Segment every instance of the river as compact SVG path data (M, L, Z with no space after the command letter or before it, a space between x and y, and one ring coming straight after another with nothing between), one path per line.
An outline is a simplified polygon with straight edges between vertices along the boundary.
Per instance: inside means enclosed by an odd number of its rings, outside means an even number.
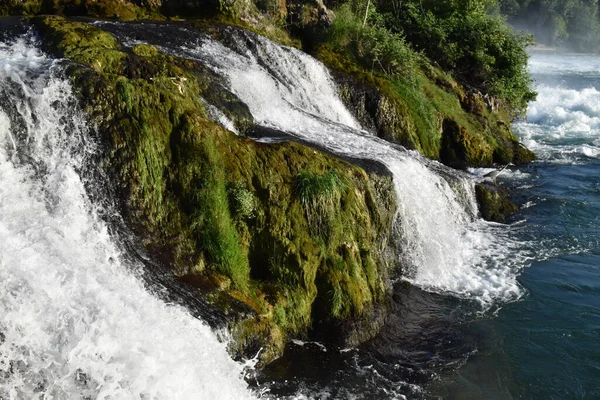
M529 105L526 120L514 124L515 131L525 145L536 153L538 160L528 166L515 169L501 183L509 187L522 208L512 222L526 226L517 236L521 240L531 242L536 256L530 267L523 270L518 279L526 294L518 301L504 306L495 317L472 322L468 328L479 336L478 350L461 369L441 380L433 392L445 398L600 399L600 56L541 52L532 54L529 65L538 93L538 100Z
M347 157L376 159L387 167L394 177L399 207L398 243L406 249L400 262L407 266L404 277L397 280L391 311L378 337L354 349L328 348L319 343L295 340L288 346L285 355L245 382L244 366L229 359L225 341L188 309L162 299L137 258L132 256L106 215L115 213L110 200L94 194L94 182L103 173L93 166L98 147L58 62L40 51L29 34L2 40L0 47L0 235L0 398L29 398L42 395L55 398L243 398L255 396L298 399L319 398L579 399L600 397L600 231L600 56L534 53L529 64L540 96L528 109L527 120L514 124L521 140L538 155L538 161L524 167L510 167L499 176L498 183L509 188L521 210L504 226L477 219L472 185L491 169L457 172L372 136L361 128L336 95L334 83L324 66L305 54L234 29L227 46L183 29L178 36L160 37L154 25L128 27L122 24L98 23L118 34L125 46L130 45L132 32L166 51L201 61L229 82L232 92L247 104L258 125L282 131L281 141L293 137Z
M341 398L351 393L360 398L492 399L600 399L600 57L587 54L532 53L529 66L539 95L528 107L527 118L514 124L515 132L526 146L536 153L538 160L527 166L508 168L498 179L499 184L509 188L521 210L509 220L510 237L521 244L515 251L508 241L505 250L516 257L526 257L519 272L513 269L520 291L519 297L502 302L480 313L473 301L448 293L435 293L407 284L398 284L394 301L397 308L379 337L348 354L327 354L315 347L301 350L290 345L289 355L268 368L265 375L274 379L275 392L289 394L296 390L317 398ZM491 169L471 170L476 180Z

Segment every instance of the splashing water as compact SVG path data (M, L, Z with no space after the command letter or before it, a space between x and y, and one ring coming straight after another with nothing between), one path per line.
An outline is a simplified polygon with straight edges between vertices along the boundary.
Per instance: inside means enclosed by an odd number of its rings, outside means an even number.
M533 149L541 159L558 163L569 163L581 157L600 159L600 141L597 134L600 129L600 93L595 87L589 87L581 90L552 86L542 85L537 88L539 99L531 104L527 113L527 120L516 125L516 129L527 146Z
M520 297L521 290L516 280L516 270L526 262L525 258L514 254L519 245L512 241L508 227L489 224L476 219L477 211L473 183L464 175L362 131L360 125L349 112L337 95L335 85L327 69L315 59L295 49L278 45L260 36L233 29L227 32L230 48L208 38L179 47L177 54L203 62L229 81L230 88L249 108L258 125L279 130L326 148L335 153L360 159L370 159L382 162L393 174L399 206L396 226L400 232L400 246L408 279L415 284L432 291L448 292L476 299L486 307L498 300L505 301ZM173 43L163 49L173 48Z
M600 127L600 76L598 59L595 55L550 53L544 54L534 53L529 63L529 68L536 80L537 100L531 103L528 109L526 121L522 121L515 125L515 130L525 144L535 152L539 159L556 164L586 164L589 160L600 160L600 141L598 134Z
M107 227L98 216L98 208L87 197L83 177L78 174L95 150L88 136L88 129L67 81L60 77L60 63L46 57L27 40L21 39L13 43L0 43L0 194L0 367L0 398L102 398L107 399L154 398L183 399L201 398L240 399L252 397L242 376L242 366L229 358L225 346L203 322L192 317L183 308L165 304L147 291L134 272L139 267L125 261Z

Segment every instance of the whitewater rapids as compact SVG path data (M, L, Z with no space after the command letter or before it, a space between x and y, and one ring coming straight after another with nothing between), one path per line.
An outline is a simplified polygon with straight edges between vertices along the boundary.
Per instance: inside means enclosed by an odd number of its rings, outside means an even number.
M0 244L0 399L54 398L143 399L241 399L253 397L243 378L243 366L231 360L226 351L226 344L219 341L209 327L182 308L164 303L146 289L136 274L140 267L124 259L117 242L99 217L100 207L89 199L84 186L87 177L79 175L96 149L90 137L84 116L79 110L68 81L61 77L60 63L45 56L28 39L22 38L14 42L0 44Z

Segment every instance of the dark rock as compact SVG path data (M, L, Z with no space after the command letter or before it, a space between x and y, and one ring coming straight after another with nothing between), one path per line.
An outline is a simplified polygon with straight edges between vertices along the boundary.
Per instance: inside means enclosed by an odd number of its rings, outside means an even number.
M508 198L509 193L507 189L488 184L476 184L476 196L482 218L489 221L504 223L508 217L520 210L518 206Z
M296 36L300 37L305 47L309 48L318 42L323 41L326 36L327 29L331 26L334 16L333 12L326 7L322 0L287 0L287 23L288 27Z

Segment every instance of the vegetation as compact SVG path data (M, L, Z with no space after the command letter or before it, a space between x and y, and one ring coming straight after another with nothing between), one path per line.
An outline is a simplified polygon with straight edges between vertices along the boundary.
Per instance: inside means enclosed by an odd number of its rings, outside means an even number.
M373 127L381 138L397 142L408 148L415 149L428 157L439 160L451 166L461 168L470 165L488 165L492 163L527 162L533 159L533 154L522 149L508 127L511 120L522 111L501 96L497 98L465 84L461 85L456 73L443 72L423 55L414 51L411 44L385 26L386 18L371 4L366 20L358 2L354 9L345 3L336 12L337 17L333 22L327 42L315 47L314 54L327 65L344 77L340 81L342 97L360 118L363 125ZM394 47L396 51L386 52L388 59L379 59L378 44L386 48ZM371 31L376 31L382 39L372 40ZM388 57L392 54L405 54L396 61ZM525 59L518 66L524 74ZM523 75L524 80L529 81L528 75Z
M297 195L300 201L305 208L307 219L309 223L311 231L328 243L333 232L336 218L335 212L339 207L339 202L346 187L339 175L335 170L330 168L324 174L318 174L307 172L302 172L297 175L295 187Z
M419 55L405 41L401 34L392 32L386 28L381 14L376 11L375 7L370 7L366 21L362 18L349 2L336 9L336 16L330 29L330 43L334 48L346 50L356 58L362 66L374 71L379 71L389 75L401 75L408 80L412 79L416 71Z
M457 79L485 94L493 96L506 102L517 115L524 112L528 102L535 98L535 93L531 89L531 80L526 68L528 57L524 47L532 43L532 38L516 32L500 18L491 14L492 10L496 4L494 0L473 0L467 1L445 0L409 0L401 2L393 1L378 1L387 28L394 32L404 34L415 50L424 52L428 58L447 71L451 71Z
M391 268L387 257L394 252L387 247L395 206L391 178L367 174L359 168L299 144L289 143L266 145L237 136L209 120L202 99L212 96L233 116L232 120L247 124L247 109L231 101L231 93L221 91L212 74L193 61L166 55L150 45L123 46L110 34L97 27L55 16L45 16L33 20L44 37L46 50L58 56L71 59L67 71L93 124L97 127L106 147L103 160L122 200L125 217L155 258L172 266L179 277L204 289L215 304L229 314L243 303L247 318L234 323L233 330L240 348L250 349L256 343L267 348L262 357L267 360L279 355L288 336L306 334L316 316L321 322L362 315L389 291L387 275Z
M252 192L241 183L234 183L230 185L228 192L229 196L231 209L234 215L239 218L246 219L254 217L256 209L256 202Z
M363 169L297 143L262 144L230 133L209 119L202 98L228 115L242 134L255 123L247 108L200 63L166 54L150 44L124 45L102 28L55 15L32 19L42 35L46 52L69 59L67 70L90 119L104 142L103 162L115 184L127 221L155 259L172 266L178 278L202 288L226 314L242 307L245 318L234 322L233 331L240 347L267 346L265 360L279 355L288 336L305 334L316 327L359 318L367 324L343 340L352 346L376 334L377 327L368 326L369 316L391 291L389 275L396 266L395 249L388 243L396 206L392 178ZM455 167L529 161L534 156L519 145L508 125L533 95L525 68L527 38L511 31L498 17L493 17L494 2L480 0L406 1L331 0L336 17L318 1L235 1L213 0L195 2L150 0L143 2L120 0L87 3L76 0L31 1L9 0L0 12L78 14L124 19L176 18L178 14L200 16L204 19L186 26L222 39L228 32L221 22L247 26L288 44L298 40L336 73L342 98L360 120L380 136Z

